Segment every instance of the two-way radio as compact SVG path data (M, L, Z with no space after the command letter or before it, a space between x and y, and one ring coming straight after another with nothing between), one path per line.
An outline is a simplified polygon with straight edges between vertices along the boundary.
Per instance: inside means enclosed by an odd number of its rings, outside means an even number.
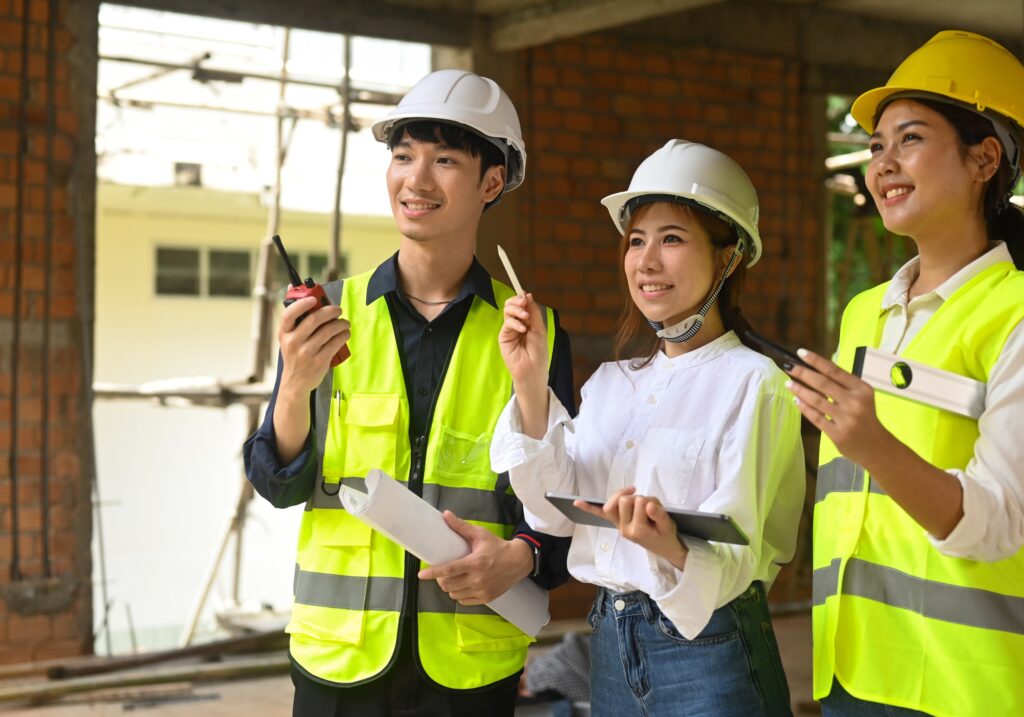
M283 304L286 308L296 301L310 296L318 298L321 306L328 306L330 302L322 286L309 277L302 281L283 246L280 236L275 234L272 239L278 251L286 266L291 285L286 293ZM347 343L332 357L330 365L333 367L338 365L351 355ZM296 325L305 318L305 314L296 320Z

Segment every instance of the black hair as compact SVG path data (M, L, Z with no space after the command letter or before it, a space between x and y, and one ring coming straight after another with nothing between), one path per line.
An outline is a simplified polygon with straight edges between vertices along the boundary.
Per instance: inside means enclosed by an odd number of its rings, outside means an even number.
M388 142L388 150L392 149L395 144L406 137L417 141L435 144L443 144L454 149L467 151L472 157L481 157L480 180L492 166L506 166L505 156L498 147L475 132L462 126L450 123L432 120L415 120L399 125L393 129Z
M1007 201L1013 189L1014 170L1010 166L1005 146L997 171L987 183L984 192L982 208L989 240L1001 240L1005 242L1016 267L1020 269L1024 268L1024 210ZM988 137L999 138L991 121L979 113L966 108L940 101L915 98L913 100L942 115L955 130L964 150L977 145Z

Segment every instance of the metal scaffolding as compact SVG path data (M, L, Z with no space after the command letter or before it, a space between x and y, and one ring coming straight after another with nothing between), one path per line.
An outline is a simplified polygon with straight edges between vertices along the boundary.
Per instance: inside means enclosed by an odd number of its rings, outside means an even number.
M103 61L138 64L156 68L152 73L127 82L105 94L97 94L98 99L116 106L140 108L168 107L276 117L275 175L265 234L258 253L251 334L251 362L249 374L241 379L182 378L132 385L98 382L93 385L96 399L141 399L155 401L164 406L202 406L226 408L233 405L247 406L249 435L259 427L262 405L270 398L271 386L263 380L271 361L273 309L270 288L272 280L271 237L279 231L282 171L296 124L300 119L320 121L341 131L340 146L336 175L327 271L329 280L338 278L342 240L341 201L349 132L367 127L373 120L352 115L352 103L396 105L404 94L354 85L350 78L351 36L343 35L344 73L339 83L292 76L287 71L292 29L285 28L280 74L273 75L212 68L204 64L212 55L205 51L187 63L172 63L136 57L101 55ZM277 108L272 111L163 100L145 100L122 97L120 91L181 71L190 71L195 81L241 82L247 79L274 81L279 84ZM190 612L179 642L182 647L192 643L201 616L232 540L235 548L231 588L234 605L239 605L244 525L253 489L242 475L234 509L223 530ZM339 96L338 102L322 108L306 109L287 106L285 93L288 84L335 89ZM108 624L109 603L104 606L104 625Z

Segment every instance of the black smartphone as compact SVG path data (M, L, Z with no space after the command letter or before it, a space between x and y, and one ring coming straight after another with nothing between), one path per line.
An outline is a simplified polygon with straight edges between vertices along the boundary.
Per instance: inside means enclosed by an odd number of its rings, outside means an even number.
M787 365L791 366L802 366L808 368L812 368L793 351L782 346L750 329L744 331L745 337L763 349L767 355L781 365L784 369L788 370Z

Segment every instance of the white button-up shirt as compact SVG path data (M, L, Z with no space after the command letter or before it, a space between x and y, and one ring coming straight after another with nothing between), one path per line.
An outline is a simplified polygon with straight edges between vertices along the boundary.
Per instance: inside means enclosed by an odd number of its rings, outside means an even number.
M965 470L951 470L963 487L963 517L953 531L942 541L929 536L936 548L946 555L988 561L1004 559L1014 555L1024 544L1024 445L1020 433L1024 425L1024 332L1019 324L1010 334L989 376L984 410L979 419L980 436L975 444L973 456ZM986 253L960 270L932 291L907 301L908 290L919 275L919 258L912 259L895 274L883 298L882 307L886 315L880 349L897 355L908 344L946 299L979 273L998 262L1013 260L1003 242L995 242Z
M713 611L731 601L759 579L769 588L781 565L793 557L805 488L805 475L799 413L784 385L786 377L769 359L743 346L734 333L729 332L708 344L671 360L660 352L650 365L633 372L626 362L602 364L583 388L579 415L573 421L552 393L549 398L548 427L542 441L523 435L518 404L513 398L500 417L491 448L492 469L507 472L532 528L555 535L573 536L568 558L569 571L576 579L617 591L639 590L648 594L685 637L692 640L705 628ZM544 498L547 491L604 499L621 488L635 485L638 494L656 496L664 503L731 516L751 541L748 547L683 538L689 552L683 572L614 530L574 524Z

